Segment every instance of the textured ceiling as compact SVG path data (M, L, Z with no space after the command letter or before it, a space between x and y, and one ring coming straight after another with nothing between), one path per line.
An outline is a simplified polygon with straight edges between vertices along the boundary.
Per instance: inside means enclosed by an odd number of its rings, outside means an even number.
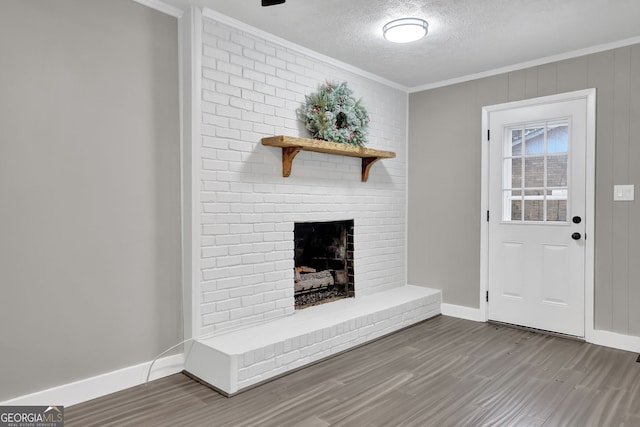
M259 0L164 0L179 7L189 4L204 6L289 41L382 77L408 88L414 88L485 72L632 38L640 37L640 0L339 0L287 0L284 4L262 8ZM429 21L429 35L420 41L404 45L393 44L383 39L381 29L386 22L401 17L418 17Z

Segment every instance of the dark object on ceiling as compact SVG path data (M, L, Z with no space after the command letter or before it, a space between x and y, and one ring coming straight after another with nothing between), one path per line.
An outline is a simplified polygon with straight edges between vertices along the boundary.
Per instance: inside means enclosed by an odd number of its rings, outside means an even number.
M270 6L284 3L286 1L284 0L262 0L262 6Z

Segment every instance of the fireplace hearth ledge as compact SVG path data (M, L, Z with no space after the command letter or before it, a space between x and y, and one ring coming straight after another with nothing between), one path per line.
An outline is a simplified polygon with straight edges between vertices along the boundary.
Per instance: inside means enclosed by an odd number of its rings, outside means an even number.
M229 396L272 378L344 351L435 316L441 314L441 290L407 285L363 297L349 298L297 311L292 315L237 331L194 341L185 354L185 370L191 375L215 388L223 394Z

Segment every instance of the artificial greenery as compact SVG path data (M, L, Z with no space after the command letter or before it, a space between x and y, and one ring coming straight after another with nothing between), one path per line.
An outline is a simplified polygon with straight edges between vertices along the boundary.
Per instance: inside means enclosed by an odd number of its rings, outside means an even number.
M353 96L353 92L348 88L347 82L338 84L326 83L321 86L318 92L306 97L306 104L302 109L302 120L305 121L306 127L312 134L313 138L322 140L361 146L366 144L366 131L370 120L367 111L361 104L361 100L356 100Z

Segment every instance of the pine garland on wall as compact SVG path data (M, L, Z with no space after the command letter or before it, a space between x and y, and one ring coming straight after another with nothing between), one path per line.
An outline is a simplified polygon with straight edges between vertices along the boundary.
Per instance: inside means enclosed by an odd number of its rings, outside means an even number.
M354 98L353 93L348 87L346 82L338 84L327 83L322 85L317 93L306 96L306 103L301 112L301 118L305 123L306 127L312 134L313 138L328 141L360 146L364 146L367 141L367 128L370 120L366 108L361 105L361 101Z

